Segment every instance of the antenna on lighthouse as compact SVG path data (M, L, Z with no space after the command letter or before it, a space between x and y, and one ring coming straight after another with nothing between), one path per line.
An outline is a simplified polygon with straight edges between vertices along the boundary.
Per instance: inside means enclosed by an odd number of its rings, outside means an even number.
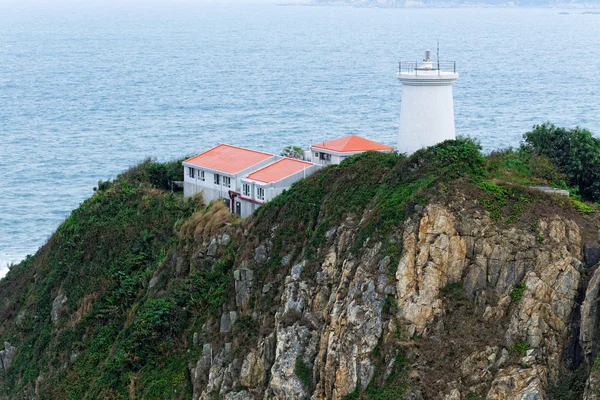
M439 38L437 41L437 68L439 72L440 66L439 49Z

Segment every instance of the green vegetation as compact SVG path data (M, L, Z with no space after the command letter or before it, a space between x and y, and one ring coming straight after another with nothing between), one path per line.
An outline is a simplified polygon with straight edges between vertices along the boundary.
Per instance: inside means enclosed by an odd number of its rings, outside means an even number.
M510 353L517 354L526 352L529 348L529 344L526 342L518 342L509 347L508 350Z
M302 159L304 155L304 151L301 147L297 146L295 146L289 145L291 146L286 146L283 150L280 155L286 157L297 159Z
M490 212L490 216L498 223L512 224L516 221L525 209L525 207L533 201L531 197L521 188L511 185L498 184L493 182L484 181L479 184L479 188L484 192L478 200L486 210Z
M395 360L393 368L390 374L381 385L377 385L373 379L367 387L366 392L366 398L372 400L390 400L401 399L405 392L408 386L408 379L406 371L407 363L404 352L401 350Z
M585 214L594 213L598 211L595 207L591 206L576 199L572 199L573 204L578 211Z
M12 366L3 380L4 389L10 395L32 391L37 377L67 362L70 354L76 355L68 369L57 373L42 383L46 398L98 398L127 396L131 378L135 381L137 395L146 398L162 398L166 390L188 393L187 360L171 355L180 351L176 343L187 325L190 315L185 305L178 304L175 296L153 297L147 294L148 282L164 260L167 250L175 243L174 228L201 207L200 199L188 199L156 188L165 188L174 175L169 172L173 164L159 164L148 160L109 183L105 183L62 224L46 246L34 257L11 269L6 279L0 281L0 291L11 300L10 307L17 307L28 316L18 330L5 324L2 337L17 346L19 350ZM61 291L67 294L66 312L55 327L49 318L53 300ZM29 284L32 274L36 275L35 286Z
M295 374L302 383L307 391L312 392L313 381L312 376L312 368L305 363L302 358L298 357L295 362L295 366L294 371Z
M551 161L550 159L542 155L534 154L520 149L518 150L509 149L493 152L487 157L486 170L488 173L488 179L520 185L545 185L558 186L563 185L566 178Z
M513 301L515 302L520 301L527 287L524 281L515 286L511 292L510 296Z
M553 400L577 400L582 399L585 389L586 383L588 376L588 372L584 365L573 371L565 371L561 372L559 380L549 385L548 393Z
M461 282L451 282L446 285L440 289L440 293L442 296L452 300L458 302L466 300L466 296L464 287Z
M561 128L549 123L534 126L532 131L528 132L523 136L525 141L522 145L522 151L532 154L547 156L568 179L570 185L577 187L584 198L594 201L600 201L600 139L593 136L588 130L577 127L572 129Z

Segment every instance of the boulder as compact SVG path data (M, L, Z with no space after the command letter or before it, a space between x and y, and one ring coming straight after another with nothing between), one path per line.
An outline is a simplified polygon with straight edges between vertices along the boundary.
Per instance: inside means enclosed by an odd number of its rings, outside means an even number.
M5 371L9 370L16 355L17 351L16 347L12 346L9 342L4 342L4 350L0 350L0 370Z

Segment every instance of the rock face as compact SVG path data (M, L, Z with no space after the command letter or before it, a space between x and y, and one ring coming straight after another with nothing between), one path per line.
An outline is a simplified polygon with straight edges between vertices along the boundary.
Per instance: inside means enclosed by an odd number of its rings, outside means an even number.
M253 284L253 271L249 269L245 268L241 268L234 271L235 286L236 296L236 304L239 308L243 309L247 308Z
M61 294L57 295L52 304L51 315L52 324L57 325L59 321L65 310L65 306L68 300L65 295L61 293Z
M16 347L12 346L9 342L4 342L4 350L0 350L0 370L5 371L9 370L16 355L17 351Z
M429 204L399 227L396 237L401 238L401 257L394 263L382 243L365 243L359 257L349 251L357 225L351 218L327 232L319 265L286 255L282 267L287 271L279 286L268 279L254 286L255 275L250 265L261 265L268 259L270 245L258 245L250 259L234 272L237 312L241 316L250 314L250 297L262 298L274 296L274 318L261 323L259 338L240 354L227 344L209 360L207 349L192 370L195 400L218 396L229 399L341 399L347 395L374 387L386 390L388 383L402 375L403 398L466 399L473 395L489 399L547 399L549 383L560 379L559 371L569 339L583 271L581 234L576 223L558 216L539 220L529 229L499 226L483 211L462 212L459 207ZM600 332L596 304L600 295L600 272L596 271L589 284L581 310L581 328L578 341L586 358L593 361ZM585 398L592 399L599 381L590 376ZM230 331L231 312L226 312L221 319L220 330L225 333ZM432 369L438 358L445 372L437 377Z

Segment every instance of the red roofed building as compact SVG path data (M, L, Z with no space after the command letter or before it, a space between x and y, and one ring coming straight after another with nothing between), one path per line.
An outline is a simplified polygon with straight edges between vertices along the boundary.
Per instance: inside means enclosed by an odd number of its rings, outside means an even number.
M322 165L338 164L345 158L368 151L372 151L389 152L394 151L394 148L356 135L349 135L341 138L312 145L310 148L310 158L314 163Z
M236 208L239 200L241 209L240 215L244 217L251 214L255 209L264 203L269 201L290 187L295 182L312 174L321 167L309 162L288 158L282 158L277 161L249 174L244 178L241 179L242 183L242 192L236 199Z
M241 190L240 183L240 178L275 161L276 157L272 154L224 144L220 144L183 162L184 170L184 196L190 196L202 191L206 203L218 198L224 199L231 208L229 191L237 192Z
M277 156L267 153L224 144L219 145L184 161L184 196L190 196L202 192L205 203L218 199L223 199L232 212L244 217L250 216L254 210L291 187L293 183L312 174L324 165L338 164L345 158L368 151L390 152L395 150L392 147L354 135L350 135L345 137L312 145L309 152L303 154L309 161Z

